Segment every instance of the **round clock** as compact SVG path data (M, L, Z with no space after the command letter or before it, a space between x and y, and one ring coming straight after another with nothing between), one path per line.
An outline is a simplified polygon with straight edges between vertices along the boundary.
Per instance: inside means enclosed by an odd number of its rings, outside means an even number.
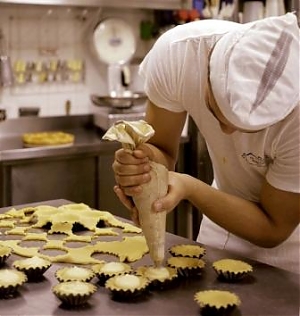
M115 18L106 18L99 23L96 27L93 34L93 43L97 54L100 60L105 63L109 65L116 64L124 64L130 60L134 54L136 49L136 40L132 30L131 26L121 19Z

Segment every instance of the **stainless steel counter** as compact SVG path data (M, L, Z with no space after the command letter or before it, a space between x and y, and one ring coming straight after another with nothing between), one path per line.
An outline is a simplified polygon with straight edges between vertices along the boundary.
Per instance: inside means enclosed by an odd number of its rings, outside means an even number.
M108 151L112 152L119 148L120 144L116 142L105 141L100 138L104 135L104 131L94 125L94 120L93 115L83 115L79 116L44 117L27 117L15 119L11 119L6 121L0 122L0 163L17 160L29 159L55 156L94 153L104 153ZM24 148L22 141L22 134L28 132L39 132L42 131L62 131L75 134L75 143L71 146L67 146ZM188 142L188 137L182 137L182 143Z
M240 307L229 315L237 316L299 316L299 276L255 261L237 257L227 252L204 246L207 251L203 259L207 262L202 277L187 280L172 289L164 291L152 292L144 299L133 302L120 302L112 300L108 291L104 288L99 286L97 291L86 306L74 310L63 308L58 299L52 294L51 289L57 282L53 274L60 265L54 264L45 274L45 279L39 283L27 283L21 288L17 297L7 300L0 300L0 315L44 315L87 315L91 316L110 315L159 315L163 316L172 315L185 316L199 315L199 309L193 298L197 291L209 289L218 289L232 291L240 297L242 303ZM225 283L217 280L215 273L211 267L212 262L226 257L245 260L253 265L254 271L252 276L238 283ZM193 241L168 233L166 237L166 249L175 244L193 244ZM57 206L68 203L66 200L53 200L39 203ZM133 267L151 263L147 254L141 261L133 263ZM7 261L6 268L10 267L17 256L13 255ZM5 211L9 208L1 208L0 213ZM0 235L0 240L5 238L5 235ZM96 284L97 279L90 281ZM13 206L18 209L23 206Z
M48 157L62 155L71 155L83 153L100 152L116 149L120 145L109 142L100 140L104 132L93 125L93 119L92 115L87 115L85 116L43 117L30 117L8 120L0 123L0 162L4 162L25 159ZM62 147L61 146L33 148L24 148L22 141L22 134L28 132L50 131L54 131L58 130L74 134L75 136L75 141L72 146Z

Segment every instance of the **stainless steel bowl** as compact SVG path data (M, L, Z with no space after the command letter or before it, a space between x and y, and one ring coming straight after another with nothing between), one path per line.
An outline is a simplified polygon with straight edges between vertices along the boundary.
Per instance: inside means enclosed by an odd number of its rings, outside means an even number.
M136 105L141 105L145 103L147 99L147 96L143 93L138 92L134 92L131 96L118 97L106 96L91 95L91 101L97 106L103 106L116 108L121 109L129 108Z

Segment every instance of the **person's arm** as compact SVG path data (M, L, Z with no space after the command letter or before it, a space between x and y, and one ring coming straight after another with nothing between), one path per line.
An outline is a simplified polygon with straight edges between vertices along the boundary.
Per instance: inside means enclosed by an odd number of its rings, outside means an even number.
M115 175L116 182L122 189L126 195L131 196L140 192L141 188L140 185L151 180L149 173L150 169L149 160L163 164L170 170L174 170L177 158L181 134L185 122L186 116L186 112L177 113L171 112L156 106L149 101L145 119L155 130L155 134L147 143L142 145L131 153L123 149L118 150L115 154L115 159L113 164L113 168Z
M257 204L241 198L220 191L186 174L170 173L170 181L169 192L167 196L155 202L154 207L156 211L165 210L171 211L182 199L187 199L198 209L214 222L230 232L256 245L267 248L276 246L288 238L299 223L300 213L300 195L295 193L288 192L276 189L266 181L263 185L260 198L261 203Z
M142 188L141 185L150 181L150 160L163 164L170 170L174 169L176 163L181 134L185 122L186 116L186 112L176 113L159 108L149 101L148 104L145 120L154 128L155 132L154 136L150 139L148 143L142 145L131 153L123 149L118 150L115 154L115 159L112 166L115 176L116 184L114 190L119 199L130 212L132 220L139 225L138 212L131 198L134 195L141 193Z
M151 160L164 164L169 170L174 170L178 155L180 141L182 130L184 126L186 118L186 112L175 113L158 107L149 100L149 104L147 108L145 120L154 128L155 132L154 136L145 144L150 148L151 148L152 154L150 157Z

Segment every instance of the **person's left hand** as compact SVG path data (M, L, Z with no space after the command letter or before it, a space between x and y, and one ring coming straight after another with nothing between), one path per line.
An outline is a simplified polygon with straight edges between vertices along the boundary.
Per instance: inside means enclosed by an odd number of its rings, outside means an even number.
M153 204L152 211L157 212L165 211L168 213L172 211L179 204L181 200L185 199L186 193L187 195L186 189L187 187L185 181L185 175L178 173L169 171L169 175L168 192L166 196L156 200ZM130 212L131 218L136 225L140 226L139 220L138 211L133 202L132 198L127 196L121 188L117 185L113 188L116 194L120 200L126 207Z
M186 190L187 186L185 180L186 179L184 174L182 174L175 172L169 171L169 178L168 191L167 195L155 201L153 204L152 210L155 212L166 211L167 213L172 211L179 204L181 200L185 199L187 193Z

